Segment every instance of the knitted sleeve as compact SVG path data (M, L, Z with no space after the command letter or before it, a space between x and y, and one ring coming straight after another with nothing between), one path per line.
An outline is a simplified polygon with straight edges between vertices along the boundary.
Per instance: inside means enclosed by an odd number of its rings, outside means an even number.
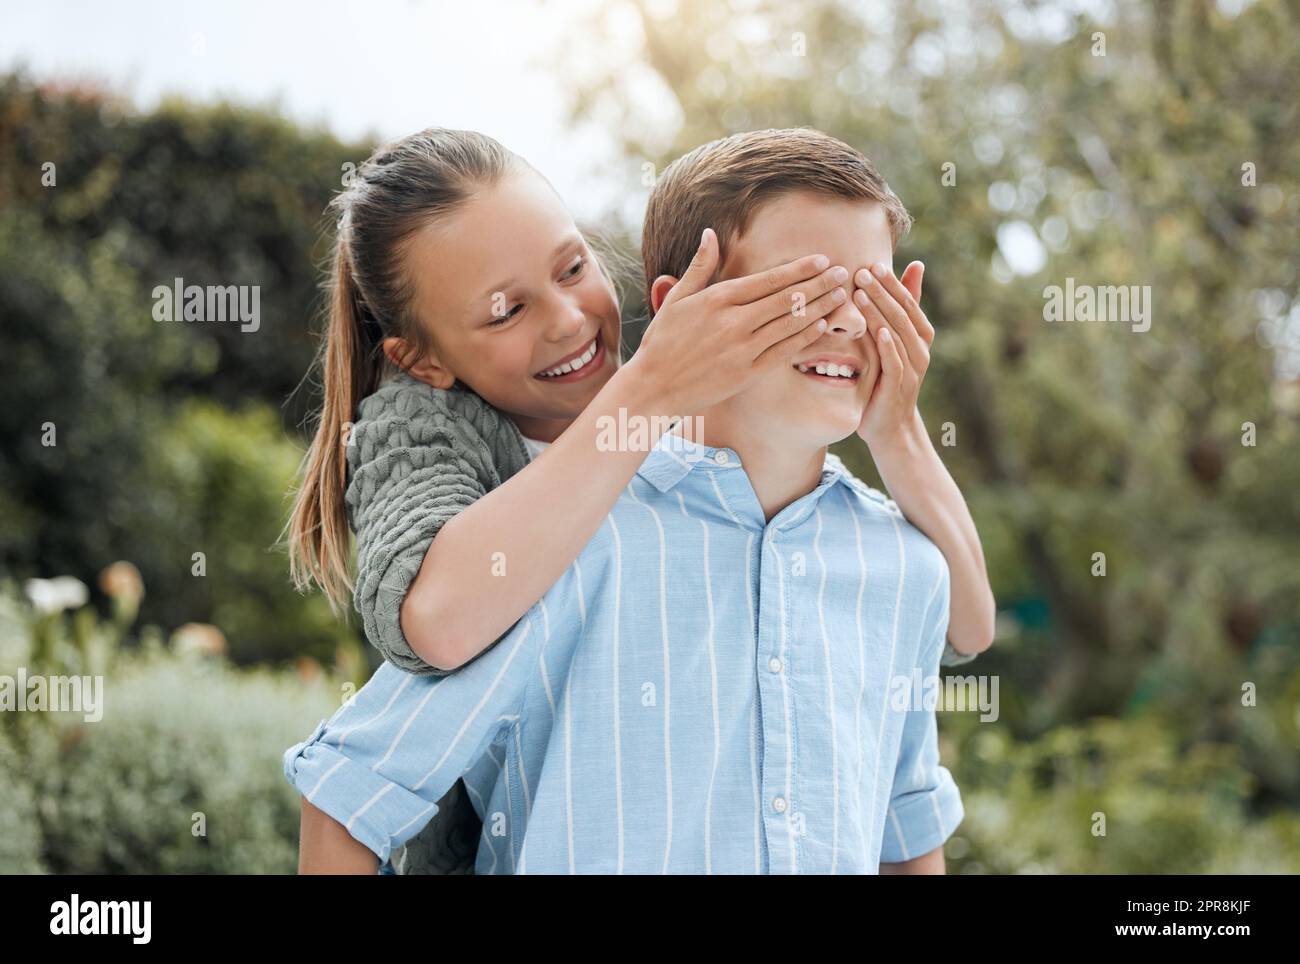
M940 666L949 666L962 665L975 659L979 654L974 654L964 655L953 648L949 642L945 641L943 652L940 661Z
M349 519L356 537L357 565L354 605L361 617L366 637L392 664L411 674L447 675L415 655L400 626L400 606L435 535L449 519L502 482L528 461L516 428L477 396L461 390L440 391L402 374L364 400L348 441L349 482L346 495Z

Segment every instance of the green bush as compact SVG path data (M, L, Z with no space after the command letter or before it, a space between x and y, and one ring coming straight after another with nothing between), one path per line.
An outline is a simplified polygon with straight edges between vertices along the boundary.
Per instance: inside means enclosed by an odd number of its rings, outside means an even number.
M967 818L946 849L952 873L1142 874L1293 873L1300 871L1300 815L1292 809L1256 814L1251 803L1259 782L1246 766L1246 753L1230 743L1186 741L1173 721L1151 710L1131 718L1095 718L1081 724L1056 727L1035 740L1015 741L1006 728L945 716L940 723L944 753L962 793ZM1244 712L1264 714L1266 710L1255 708Z
M307 735L313 722L334 711L323 683L307 684L294 674L236 670L204 658L157 653L125 661L106 683L104 719L92 725L68 719L38 730L27 763L39 799L45 862L54 873L292 873L296 867L299 797L283 777L279 758L284 749Z
M30 763L12 744L4 727L0 727L0 873L9 874L43 873L47 870L41 859L42 845L42 833L36 805L36 792L29 779Z
M219 653L186 645L180 633L166 646L156 630L145 630L136 645L120 646L124 628L119 621L98 621L88 606L68 617L61 613L38 614L16 600L12 588L0 591L0 673L13 676L20 665L32 674L103 674L102 719L88 723L79 712L0 713L0 873L288 873L296 868L299 797L282 776L281 754L339 706L341 687L312 660L301 661L298 671L235 668ZM367 673L356 645L340 649L340 667L358 685ZM198 636L209 641L222 638L212 627L204 627Z
M328 654L344 630L324 617L320 605L301 603L288 583L286 558L269 552L287 516L286 496L303 442L297 433L314 400L310 390L297 391L314 355L322 216L331 194L340 189L345 163L360 163L371 150L298 125L269 111L222 105L198 107L175 100L146 113L102 90L72 85L43 85L20 73L0 75L0 306L5 333L0 382L0 573L19 579L66 572L91 585L93 574L120 557L134 560L152 590L142 603L142 619L165 627L192 620L221 624L238 662ZM256 332L232 325L154 321L153 289L178 277L192 284L257 285L261 318ZM191 553L213 546L207 583L189 576ZM210 402L203 414L181 413L191 398ZM215 407L240 412L222 425ZM42 180L46 164L55 164L55 184ZM47 444L50 423L58 444Z
M328 661L339 643L356 637L350 627L332 614L322 595L301 596L291 586L287 555L278 539L288 513L288 496L303 449L286 433L274 409L257 403L229 412L212 402L194 399L179 406L159 431L139 473L141 489L149 494L132 505L130 533L123 538L124 557L142 561L141 568L151 596L162 597L149 607L150 618L170 627L197 620L216 624L230 641L230 656L237 663L292 660L303 655ZM203 552L204 576L193 575L195 552Z

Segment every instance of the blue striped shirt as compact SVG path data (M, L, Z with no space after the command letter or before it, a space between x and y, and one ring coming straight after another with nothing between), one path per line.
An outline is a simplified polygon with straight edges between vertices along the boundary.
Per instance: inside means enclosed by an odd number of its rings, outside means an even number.
M948 619L948 568L941 554L881 493L866 486L828 453L819 484L768 521L734 449L701 446L667 434L649 455L592 540L546 595L494 646L453 674L438 677L407 675L386 662L347 704L284 755L285 776L309 801L339 821L382 860L421 829L459 776L483 822L476 873L876 873L880 863L913 859L942 845L964 817L959 791L939 758L934 708L915 696L938 675Z

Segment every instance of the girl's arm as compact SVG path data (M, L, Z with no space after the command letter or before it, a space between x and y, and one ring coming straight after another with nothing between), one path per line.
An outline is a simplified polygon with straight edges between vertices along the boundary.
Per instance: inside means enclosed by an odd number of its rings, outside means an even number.
M400 607L400 627L416 656L441 671L461 666L490 646L545 594L589 542L648 454L648 448L626 451L602 451L597 444L603 418L630 425L643 418L650 446L671 426L670 417L689 416L742 389L752 378L778 364L786 364L822 334L824 319L842 300L847 270L829 267L826 257L810 256L757 275L708 285L719 261L716 237L709 229L688 271L666 298L634 358L621 368L568 428L536 460L448 520L434 538Z
M906 518L937 545L949 565L951 586L948 640L953 649L967 657L986 650L993 642L996 609L978 534L963 496L934 448L916 406L920 387L928 367L935 329L919 306L924 266L913 261L898 279L881 263L856 273L854 302L862 312L880 357L880 374L857 434L865 440L885 485Z
M892 863L880 863L879 868L880 875L944 875L946 871L943 848L939 847L928 853L907 861Z
M597 448L600 420L624 410L626 419L641 419L660 428L648 443L657 441L669 411L633 360L618 371L562 435L529 465L448 520L433 539L400 609L401 629L416 655L438 669L453 669L468 662L501 636L550 588L591 539L647 455L647 451L602 451Z
M301 803L299 875L330 874L360 874L375 875L378 871L378 858L370 849L350 835L343 825L308 802L304 796Z
M942 551L950 571L950 610L948 640L953 648L964 655L980 653L992 646L996 610L979 536L964 497L934 447L917 410L913 418L900 424L888 444L877 437L872 454L885 486L907 520L923 532Z

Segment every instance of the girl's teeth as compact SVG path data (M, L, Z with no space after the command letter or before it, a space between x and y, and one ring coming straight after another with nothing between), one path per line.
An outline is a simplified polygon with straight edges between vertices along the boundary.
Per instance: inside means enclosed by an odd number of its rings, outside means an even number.
M798 365L799 372L805 373L809 371L808 365L802 363Z
M571 362L565 364L554 369L542 372L543 377L554 377L580 369L593 358L596 352L597 343L594 339L592 343L584 354Z

